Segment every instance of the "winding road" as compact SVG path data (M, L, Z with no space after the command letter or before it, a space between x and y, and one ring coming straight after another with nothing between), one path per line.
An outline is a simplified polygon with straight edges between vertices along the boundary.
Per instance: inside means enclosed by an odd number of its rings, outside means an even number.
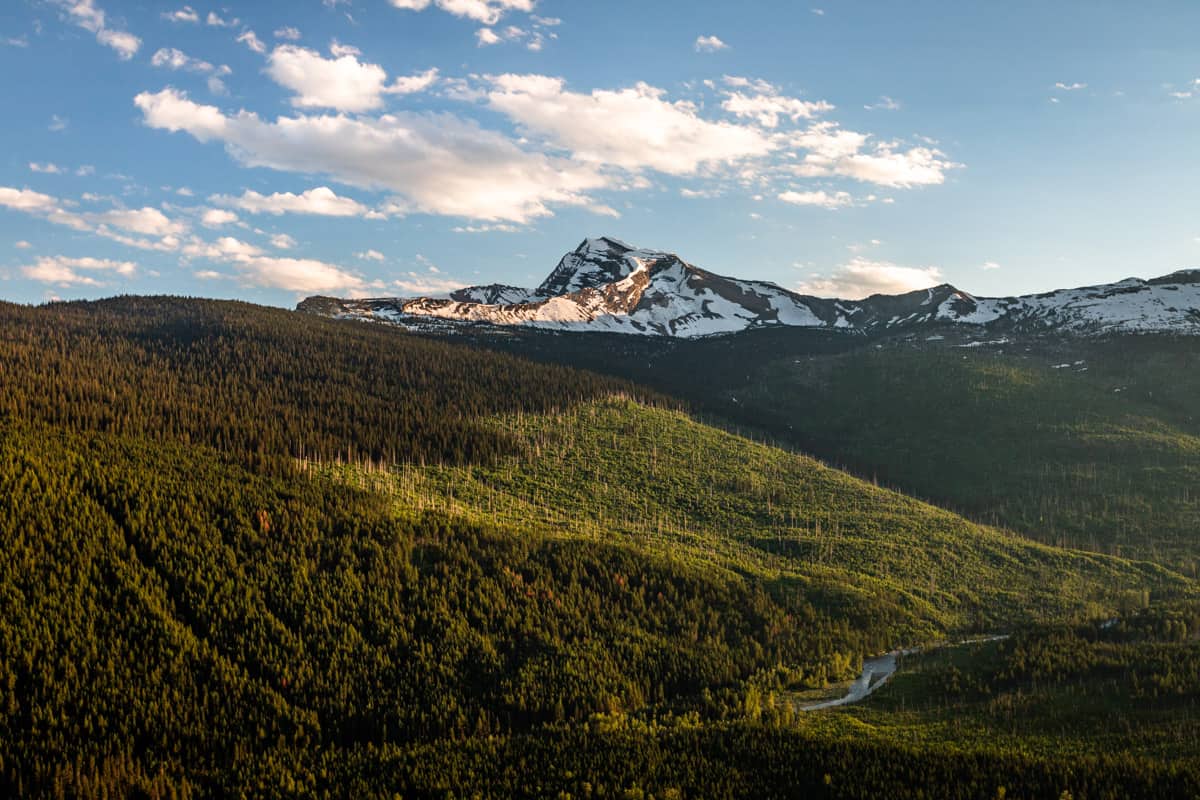
M798 707L803 711L814 711L858 702L863 700L886 683L896 671L900 657L921 652L921 647L895 650L879 656L864 659L861 675L851 685L847 694L843 697L814 704ZM939 646L956 646L968 644L977 644L1008 639L1008 634L997 634L961 640L952 644Z
M843 697L799 708L805 711L813 711L861 701L887 682L897 669L898 656L907 651L897 650L880 656L864 659L862 672L850 687L848 693Z

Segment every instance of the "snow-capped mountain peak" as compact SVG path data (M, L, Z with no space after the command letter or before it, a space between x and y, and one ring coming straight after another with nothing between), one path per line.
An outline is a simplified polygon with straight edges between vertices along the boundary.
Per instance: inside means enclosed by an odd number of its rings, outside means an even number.
M458 289L447 298L351 300L317 297L303 301L298 308L313 314L413 325L423 319L505 326L519 325L563 330L600 331L687 338L732 333L756 327L783 326L832 329L849 333L868 334L925 327L964 326L1012 331L1057 331L1080 334L1132 331L1167 331L1200 335L1200 270L1184 270L1149 281L1133 278L1111 284L1019 297L981 298L946 284L898 295L875 295L862 300L840 300L799 295L767 282L727 278L697 267L668 252L637 248L611 237L587 238L563 257L546 279L534 290L499 284Z

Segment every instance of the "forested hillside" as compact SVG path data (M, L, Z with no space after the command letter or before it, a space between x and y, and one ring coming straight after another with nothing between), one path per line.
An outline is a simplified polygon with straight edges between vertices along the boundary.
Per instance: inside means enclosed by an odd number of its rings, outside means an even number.
M540 334L498 337L475 334L475 346L518 353L546 362L582 364L601 372L626 377L682 398L714 420L808 452L856 474L950 508L981 522L1010 528L1044 543L1157 561L1193 576L1200 574L1200 420L1195 399L1200 392L1200 349L1193 338L1153 335L1098 338L1018 337L981 344L959 333L879 339L814 332L776 330L688 342L660 342L599 335L569 337Z
M1014 796L1178 797L1200 788L1200 763L1148 760L1129 744L1142 730L1099 748L1031 756L1014 747L925 747L859 735L832 716L798 713L792 695L854 676L862 655L968 631L1083 625L1193 602L1195 583L1160 566L1040 546L848 476L803 457L707 427L676 410L677 403L627 382L382 330L238 304L161 298L0 308L0 549L0 795L102 797L312 796L749 797L993 796L1002 785Z

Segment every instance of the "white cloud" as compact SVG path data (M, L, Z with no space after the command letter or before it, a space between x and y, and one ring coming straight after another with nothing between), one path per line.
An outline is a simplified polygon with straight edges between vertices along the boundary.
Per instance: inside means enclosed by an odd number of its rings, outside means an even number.
M210 11L207 16L206 20L206 24L211 27L217 27L230 28L235 27L240 24L240 20L236 18L228 19L223 18L214 12ZM241 41L240 37L237 41ZM252 32L249 33L253 36Z
M721 196L722 192L718 189L692 189L684 187L680 189L680 196L686 199L710 199Z
M151 236L160 237L175 236L183 233L188 229L185 224L172 220L156 208L144 207L139 209L128 209L120 208L107 211L82 215L84 219L99 225L110 225L131 232Z
M69 170L51 162L43 163L31 162L27 165L31 171L35 173L54 174L63 174Z
M300 31L296 27L286 26L275 30L273 34L275 38L293 41L298 41L302 36Z
M190 23L193 24L199 23L200 19L196 11L189 6L183 6L182 8L175 11L161 13L162 18L172 22Z
M362 55L362 51L357 47L350 45L342 44L336 38L331 41L329 49L331 54L336 58L340 58L345 55L356 56Z
M24 250L32 248L32 244L25 240L20 240L14 243L15 248Z
M340 217L365 217L372 213L370 208L350 198L338 195L329 187L321 186L307 190L301 194L287 193L274 193L268 196L248 189L239 197L216 195L209 198L210 202L219 205L235 207L252 214L266 213L278 216L287 213Z
M834 106L825 101L809 101L778 95L773 86L768 92L750 95L735 91L727 92L721 107L739 118L754 118L762 127L777 128L781 116L790 118L794 122L804 119L808 119L818 114L833 110Z
M392 6L399 9L421 11L433 5L456 16L467 18L488 26L495 25L507 11L532 12L536 4L536 0L390 0Z
M286 234L275 234L270 237L270 244L277 249L291 249L296 246L297 242L294 238Z
M135 273L137 265L133 262L91 258L92 257L74 258L62 256L39 257L34 264L23 266L21 270L25 277L40 282L64 287L75 286L102 286L102 282L80 271L113 273L127 278Z
M202 214L201 221L205 227L215 228L238 222L239 218L236 214L230 211L222 209L208 209Z
M724 122L711 122L700 117L694 104L664 100L665 91L644 83L622 90L595 90L588 94L567 91L563 79L544 76L507 74L490 78L494 87L486 96L491 107L508 115L525 130L546 137L555 145L571 150L576 159L634 170L648 168L674 175L693 174L707 164L729 164L745 158L765 155L775 147L771 141L757 129Z
M222 237L210 243L195 238L183 248L184 255L190 258L201 258L233 265L238 280L244 285L287 290L302 293L325 292L342 292L359 293L365 286L364 281L359 277L332 264L316 260L268 256L264 255L260 248L232 237ZM213 279L229 277L210 270L195 274L206 279Z
M105 12L96 6L93 0L55 0L56 4L65 11L71 22L95 35L98 42L113 49L121 60L130 60L139 50L141 41L137 36L109 25Z
M784 202L795 205L809 205L822 207L828 209L835 209L851 205L854 201L849 193L843 191L829 192L819 190L817 191L786 191L779 194L778 199Z
M277 83L293 91L292 105L299 108L332 108L340 111L361 112L377 109L383 105L383 96L390 93L407 94L426 89L436 81L438 71L434 69L414 76L398 78L393 85L387 86L387 72L379 65L359 62L357 50L335 43L330 47L335 59L326 59L316 51L293 45L282 45L275 48L269 58L267 73Z
M182 70L204 74L213 72L216 68L211 64L202 60L194 58L175 48L163 48L156 51L151 58L152 66L169 69L175 71Z
M515 233L524 230L519 226L502 223L495 223L491 224L456 226L451 230L456 233L467 233L471 234L480 233L502 232L507 233Z
M51 212L59 206L56 198L27 189L18 189L0 186L0 206L6 207L10 209L25 212Z
M705 52L710 53L730 48L727 44L718 37L714 35L708 36L698 36L694 43L695 52Z
M400 76L395 78L385 91L390 94L406 95L427 90L437 82L439 74L438 68L431 68L425 71L409 76Z
M201 141L219 141L244 165L307 174L321 173L361 188L390 190L398 194L388 213L423 212L488 220L521 222L551 214L552 204L592 205L585 192L607 185L607 179L591 166L523 150L505 136L449 114L396 113L373 119L338 116L302 116L267 122L249 111L228 117L215 107L196 104L174 88L139 95L134 99L148 126L173 131L185 131Z
M101 212L76 212L68 209L65 203L54 197L29 190L0 186L0 206L43 218L52 223L84 232L90 232L133 247L157 250L172 250L178 247L178 235L186 231L187 225L169 219L159 210L148 207L137 209L116 208ZM148 236L158 237L158 241L133 238L120 231Z
M447 278L438 278L433 275L414 272L408 272L405 277L395 280L392 284L407 295L431 296L439 296L444 295L469 285L461 281Z
M366 286L361 278L338 267L319 260L278 257L256 256L236 261L235 266L243 282L258 287L280 289L303 293L332 292L359 292Z
M266 53L266 46L257 36L253 30L246 30L236 38L237 42L245 44L248 48L254 52L261 54Z
M895 142L874 143L868 148L869 135L838 128L834 122L820 122L790 136L791 144L808 151L803 160L791 169L794 173L804 177L840 176L890 187L905 188L922 185L934 185L944 183L946 171L963 166L947 159L942 152L931 147L920 146L904 150Z
M534 15L531 17L532 25L525 27L514 25L508 25L501 29L496 29L489 27L480 28L476 32L477 45L481 47L494 45L504 42L512 43L517 42L523 43L528 50L535 51L541 51L548 39L558 39L557 33L545 29L560 24L561 20Z
M362 260L382 261L386 260L385 255L379 251L373 249L369 249L365 251L356 253L356 257Z
M1056 89L1064 91L1078 91L1087 88L1088 84L1079 82L1068 83L1062 82L1058 82L1054 85Z
M64 130L69 126L69 119L56 114L51 116L51 121L47 128L52 132L60 132Z
M797 289L801 293L845 299L860 299L876 294L898 294L928 288L943 282L940 269L933 267L916 268L899 266L891 262L870 260L856 257L826 277L815 276L812 280L798 284Z
M884 95L880 97L879 101L873 104L864 105L865 110L898 110L902 107L900 103L889 96Z
M26 35L23 34L15 37L6 37L0 40L0 44L21 48L26 48L30 45Z

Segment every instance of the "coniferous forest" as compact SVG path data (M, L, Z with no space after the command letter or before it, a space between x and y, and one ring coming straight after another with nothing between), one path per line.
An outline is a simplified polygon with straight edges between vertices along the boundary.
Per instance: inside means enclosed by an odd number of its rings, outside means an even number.
M905 439L886 444L881 428L850 434L838 416L866 382L887 380L872 351L812 346L803 365L776 382L825 387L827 393L742 395L762 413L756 426L683 378L574 358L568 337L460 342L230 302L128 297L96 302L0 307L0 795L51 797L485 797L1174 798L1200 796L1200 591L1193 568L1200 546L1180 520L1162 527L1142 477L1129 478L1107 508L1093 548L1082 534L1094 506L1070 499L1067 480L994 482L985 505L967 503L979 464L950 449L921 463L957 466L958 482L934 494L938 466L903 480ZM1089 439L1125 410L1095 401L1074 464L1125 446L1166 481L1181 508L1190 508L1179 483L1190 468L1190 417L1161 397L1120 437ZM1090 381L990 359L953 364L969 387L986 378L1030 402L1061 410L1057 380ZM867 656L908 648L893 679L863 703L813 712L803 707L842 694ZM887 369L950 371L948 356L914 350ZM724 362L725 375L772 366ZM1043 412L1061 436L1075 421ZM795 407L806 412L795 428L779 423ZM947 443L929 436L920 445L936 454ZM1052 504L1031 485L1063 495Z

